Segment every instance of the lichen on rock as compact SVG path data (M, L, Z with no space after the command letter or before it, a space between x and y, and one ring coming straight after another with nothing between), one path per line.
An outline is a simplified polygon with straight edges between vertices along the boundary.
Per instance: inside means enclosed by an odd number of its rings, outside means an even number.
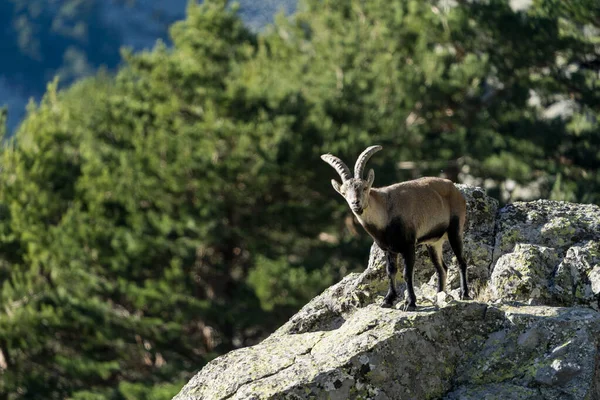
M531 303L566 306L583 305L599 310L600 282L600 207L593 205L585 205L562 202L541 200L533 202L512 204L500 210L496 222L496 240L490 285L496 300L515 300Z
M600 207L593 205L544 200L539 200L530 202L515 202L504 207L500 210L496 219L496 235L494 251L494 261L504 254L512 252L517 243L534 244L555 249L563 254L574 244L590 240L599 240L600 224Z
M558 263L559 258L555 249L542 246L527 244L517 244L512 253L505 254L498 259L494 267L491 279L492 290L496 298L511 301L515 300L538 304L547 304L552 299L548 289L553 273Z
M556 300L565 305L587 305L597 310L599 309L600 287L600 241L587 241L587 242L575 245L569 248L564 258L558 266L554 275L554 279L552 283L551 291Z

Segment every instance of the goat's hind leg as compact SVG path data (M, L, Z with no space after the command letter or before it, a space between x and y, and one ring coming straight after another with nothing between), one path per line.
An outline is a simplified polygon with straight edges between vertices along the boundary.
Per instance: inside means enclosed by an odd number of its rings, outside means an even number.
M459 264L460 284L460 296L462 300L470 300L469 291L467 281L467 265L463 255L462 228L460 225L458 217L452 219L448 232L448 237L450 244Z
M445 241L441 240L437 242L429 245L427 245L428 252L432 262L436 270L438 281L437 291L441 292L446 290L447 271L447 267L443 261L442 248L444 242Z
M389 281L389 288L381 307L388 308L392 307L394 301L398 296L396 288L396 284L397 262L398 254L386 251L386 270Z

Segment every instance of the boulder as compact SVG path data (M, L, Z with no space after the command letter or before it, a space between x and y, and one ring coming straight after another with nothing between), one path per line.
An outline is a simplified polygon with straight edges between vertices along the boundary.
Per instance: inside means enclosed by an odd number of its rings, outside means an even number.
M562 306L583 305L599 310L600 282L600 206L553 201L539 200L532 202L520 202L509 205L501 209L497 215L494 255L490 285L493 299L503 301L515 300L533 304L542 304Z
M578 308L563 308L543 306L521 306L517 307L504 306L500 307L508 323L503 329L488 335L486 342L469 357L467 362L457 368L455 380L456 389L446 395L446 399L511 399L594 399L599 398L600 370L597 360L600 355L598 347L600 336L596 326L600 314L590 309Z
M566 255L556 269L551 286L551 292L558 303L565 305L585 305L593 308L599 311L600 307L600 240L593 240L574 245L568 249Z
M400 309L402 302L389 309L379 307L387 288L384 254L376 245L372 245L368 268L363 272L350 274L308 303L284 325L258 345L233 351L208 363L176 396L176 400L217 399L445 399L449 400L490 399L600 399L600 314L597 310L600 291L600 207L548 201L511 204L498 211L496 202L485 195L481 189L460 185L468 203L468 220L464 238L471 286L479 295L477 301L457 301L457 266L450 251L446 248L445 259L450 268L450 293L436 293L434 268L424 254L420 254L416 267L417 312L405 312Z
M422 307L416 312L406 312L396 309L384 309L375 304L348 309L342 318L332 313L319 313L308 326L322 326L330 329L290 329L294 324L286 325L258 345L233 351L209 363L176 395L175 400L224 399L239 400L276 399L430 399L435 398L458 399L503 399L510 398L571 399L596 398L600 381L600 369L597 365L600 324L600 313L584 308L556 308L544 306L491 306L484 303L455 301L444 307ZM335 296L358 286L359 275L352 275L315 299L318 304L330 304L333 309L343 310L348 299ZM311 310L322 310L321 306L310 304L302 311L307 317Z
M521 243L528 244L533 244L556 249L563 257L572 245L592 240L596 241L600 240L600 207L593 205L544 200L538 200L530 202L518 202L505 206L500 210L496 219L496 232L493 256L494 262L503 255L512 252L517 244Z
M531 244L517 244L512 252L501 256L495 264L491 278L491 289L495 299L501 299L505 301L520 301L532 304L547 304L553 300L550 290L553 273L559 262L559 257L555 249Z
M470 345L471 335L460 335L465 329L486 332L494 330L501 321L493 312L485 319L486 305L471 303L452 306L439 311L431 310L409 313L391 309L385 309L373 304L355 311L339 328L331 331L321 331L298 334L277 334L253 347L232 352L210 364L186 386L176 399L331 399L376 398L380 399L415 398L438 398L451 388L451 378L462 354L460 345Z

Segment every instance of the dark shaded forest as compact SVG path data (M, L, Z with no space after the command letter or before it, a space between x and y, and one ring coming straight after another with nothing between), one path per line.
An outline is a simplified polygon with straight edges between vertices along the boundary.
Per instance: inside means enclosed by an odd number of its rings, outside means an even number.
M379 144L385 148L368 164L376 171L375 187L423 175L447 176L456 181L481 185L504 203L530 197L600 204L600 4L595 0L537 0L526 10L514 11L507 0L474 2L419 1L303 0L290 18L280 15L259 33L245 26L235 6L228 7L225 0L189 4L185 19L170 25L168 43L159 41L151 50L107 52L121 63L116 72L102 71L62 89L52 80L39 104L31 104L17 132L2 148L0 190L0 399L170 399L203 364L226 351L258 342L314 296L349 272L363 269L371 240L357 226L344 202L329 185L336 173L318 157L327 151L351 161L368 145Z

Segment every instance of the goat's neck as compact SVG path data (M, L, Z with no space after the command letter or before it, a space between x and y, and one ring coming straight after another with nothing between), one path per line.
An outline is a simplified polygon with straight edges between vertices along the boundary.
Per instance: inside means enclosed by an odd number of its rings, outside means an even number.
M355 214L359 221L363 226L367 225L374 226L379 229L383 229L387 224L387 195L374 188L372 188L369 193L369 199L368 206L361 215Z

